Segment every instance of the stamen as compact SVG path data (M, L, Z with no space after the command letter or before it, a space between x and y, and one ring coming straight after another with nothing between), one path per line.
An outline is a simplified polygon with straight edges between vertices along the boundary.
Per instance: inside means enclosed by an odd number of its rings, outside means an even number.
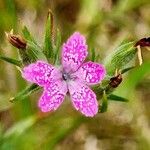
M67 73L63 73L62 76L63 80L66 80L64 81L68 80L69 76Z

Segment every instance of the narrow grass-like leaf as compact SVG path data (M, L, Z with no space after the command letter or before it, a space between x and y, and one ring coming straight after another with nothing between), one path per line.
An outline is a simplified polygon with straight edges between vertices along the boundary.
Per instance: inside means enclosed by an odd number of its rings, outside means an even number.
M42 60L47 61L47 59L43 52L42 51L41 47L38 45L32 42L28 41L27 42L27 46L26 51L28 55L32 60L33 62L37 60Z
M125 98L112 94L111 94L106 97L110 100L124 102L128 102L129 100Z
M37 43L30 33L26 26L25 25L22 31L24 36L24 37L27 41L26 54L25 61L28 57L28 61L29 59L32 63L33 62L37 60L43 60L47 61L46 56L44 54L42 49Z
M94 63L96 55L95 53L95 49L93 47L91 50L91 61L93 61Z
M108 107L108 101L107 96L104 90L102 100L102 104L100 109L100 113L106 112Z
M52 22L53 24L52 18L52 14L50 10L48 13L48 15L45 27L45 33L44 46L43 51L47 58L50 58L51 57L53 53L52 38L53 38L52 35L52 26L53 28Z
M32 61L32 60L28 55L26 51L26 50L19 49L19 54L21 61L23 65L27 65L31 63Z
M58 64L59 62L58 63L60 51L61 43L61 34L59 30L57 30L56 39L56 44L54 54L55 52L54 57L54 64Z
M16 66L21 67L22 64L21 61L11 58L3 56L0 56L0 60L2 60L12 64Z
M33 43L37 44L35 40L30 33L27 27L25 25L22 30L23 35L26 40L29 41L33 42Z
M95 62L99 62L100 59L100 55L99 54L95 56Z
M36 91L41 88L37 85L35 84L33 84L28 86L27 87L17 94L16 96L11 98L10 100L11 102L15 102L19 100L22 100L28 96L35 91Z
M137 50L136 49L134 46L135 44L135 42L127 42L129 43L124 43L121 45L112 53L107 57L106 58L104 61L104 64L107 70L107 72L109 75L113 75L114 74L116 69L121 69L125 67L125 65L126 65L133 59L135 55Z
M121 74L123 74L129 71L130 71L130 70L135 68L135 66L131 66L131 67L126 68L121 71Z

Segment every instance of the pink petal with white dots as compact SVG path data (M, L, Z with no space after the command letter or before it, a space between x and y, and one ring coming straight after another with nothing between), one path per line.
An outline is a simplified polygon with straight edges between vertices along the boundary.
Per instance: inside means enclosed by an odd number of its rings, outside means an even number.
M90 85L91 84L96 84L100 82L102 80L103 80L106 74L106 71L103 65L93 62L89 61L91 62L87 62L83 64L82 65L76 73L76 74L78 77L79 78L85 82Z
M51 65L43 61L38 61L35 63L33 63L28 66L24 67L22 73L22 77L26 79L27 81L38 84L40 86L44 86L50 83L51 81L56 75L57 73L57 76L61 76L60 75L57 69L55 68Z
M76 81L77 82L72 81L69 85L69 90L71 97L73 105L75 108L75 109L79 111L83 114L88 117L92 117L97 114L98 110L98 102L97 102L95 93L87 86L80 82Z
M68 89L67 90L67 86L65 82L63 81L56 81L58 82L53 82L50 84L51 85L46 87L45 86L44 91L38 103L38 107L40 108L42 112L54 111L55 110L60 106L63 101Z
M84 36L77 32L75 32L67 41L67 42L63 44L62 51L62 64L66 72L72 72L76 71L83 62L85 59L88 53L87 50L86 40L85 40Z

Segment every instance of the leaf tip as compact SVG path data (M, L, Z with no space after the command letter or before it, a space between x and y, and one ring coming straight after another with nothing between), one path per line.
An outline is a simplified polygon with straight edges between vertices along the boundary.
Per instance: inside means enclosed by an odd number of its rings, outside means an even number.
M9 100L9 102L13 103L15 98L13 97L12 96Z

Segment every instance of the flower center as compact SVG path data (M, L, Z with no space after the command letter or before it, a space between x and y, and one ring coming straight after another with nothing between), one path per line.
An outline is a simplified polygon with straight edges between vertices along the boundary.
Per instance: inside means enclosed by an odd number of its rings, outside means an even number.
M63 80L68 81L66 80L70 79L70 75L66 73L63 73L62 76Z

